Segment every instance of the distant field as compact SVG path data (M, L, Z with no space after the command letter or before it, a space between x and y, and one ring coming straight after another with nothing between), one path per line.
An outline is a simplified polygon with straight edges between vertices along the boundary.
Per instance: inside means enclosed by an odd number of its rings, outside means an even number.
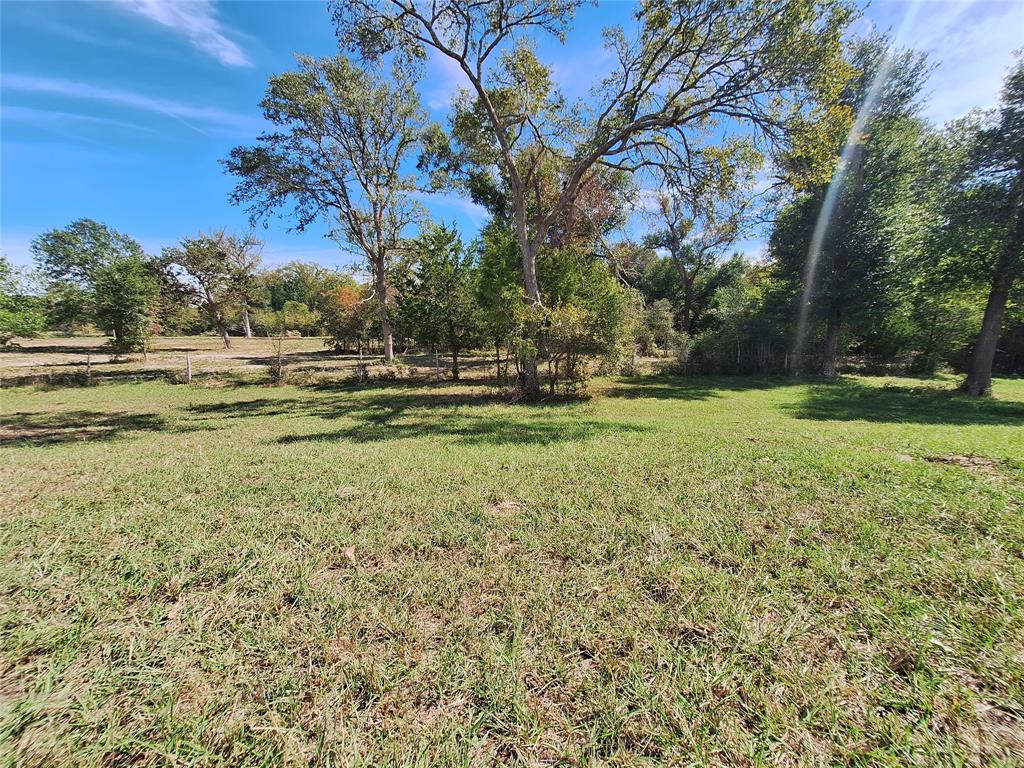
M208 386L268 382L270 367L276 357L276 339L231 337L231 348L224 349L218 336L152 337L146 355L139 353L121 357L113 356L106 347L109 338L96 336L20 339L8 348L0 348L0 387L73 384L127 381L169 381L175 384L183 379L190 364L194 379ZM328 346L324 337L285 338L281 342L282 362L289 378L305 383L336 383L355 377L358 366L364 362L371 364L369 377L375 380L387 375L391 380L422 381L450 378L451 355L396 349L396 362L385 367L379 350L367 351L361 356L351 351L339 352ZM495 378L495 362L491 353L463 353L458 360L462 379L481 380ZM636 358L637 370L650 371L667 362L668 358ZM510 361L503 360L503 371L507 372Z
M187 337L153 337L147 356L135 355L122 360L112 359L105 347L107 337L67 337L18 340L17 347L0 351L0 382L24 383L28 380L85 374L87 364L91 365L93 375L99 379L136 378L160 378L183 375L186 368L186 353L190 355L194 375L215 374L263 374L275 353L272 340L265 338L231 338L231 349L224 349L219 338L212 336ZM351 366L358 356L340 356L327 349L322 338L297 338L282 340L282 353L295 370L310 369L335 369Z
M953 394L950 380L846 378L830 384L742 379L649 378L594 381L588 401L532 406L504 406L486 384L265 386L138 382L0 389L0 765L662 765L1022 765L1024 743L1024 381L998 380L995 400L969 400ZM150 363L180 360L175 340L162 340ZM254 366L255 341L237 343L238 366ZM295 340L295 354L314 354L318 341ZM2 353L5 379L22 353ZM62 348L51 365L82 352Z

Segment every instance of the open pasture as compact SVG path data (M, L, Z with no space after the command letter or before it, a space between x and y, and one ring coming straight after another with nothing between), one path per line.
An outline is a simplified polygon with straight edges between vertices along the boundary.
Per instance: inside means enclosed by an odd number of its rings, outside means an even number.
M113 355L109 349L107 336L51 337L19 340L16 345L0 350L0 384L11 385L54 382L85 377L89 368L97 381L183 378L190 358L194 376L263 378L276 355L275 338L232 338L230 349L224 349L220 339L213 335L181 337L154 337L149 340L147 354ZM281 339L282 358L291 371L345 373L359 362L359 355L339 355L326 347L322 337Z
M486 383L292 386L137 383L4 389L0 513L0 761L12 765L352 765L937 764L1018 765L1024 750L1024 381L999 380L996 399L965 399L945 380L846 378L834 383L667 377L592 381L589 400L508 407Z

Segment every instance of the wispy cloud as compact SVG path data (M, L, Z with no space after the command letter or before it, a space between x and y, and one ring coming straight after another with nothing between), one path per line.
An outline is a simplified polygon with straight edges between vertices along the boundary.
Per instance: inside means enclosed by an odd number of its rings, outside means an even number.
M172 100L156 98L126 90L93 86L89 84L61 79L12 74L4 74L0 80L4 90L15 90L38 94L54 95L69 98L91 100L157 114L182 121L191 128L204 132L203 127L251 133L258 132L261 122L253 118L213 107L197 106Z
M186 2L176 2L165 0L123 0L122 7L183 36L195 47L226 65L239 67L252 66L252 62L240 46L228 36L230 31L218 20L214 4L208 0L190 0Z
M431 110L444 111L450 106L452 99L460 88L469 87L470 82L458 64L453 60L432 50L428 56L426 63L423 92L426 103Z
M632 208L633 213L649 215L659 213L661 209L661 202L662 198L665 194L665 190L660 188L654 188L645 187L637 189Z
M74 121L150 133L154 132L152 128L125 121L93 115L70 112L61 110L41 109L29 107L13 106L5 106L2 115L4 121L27 123L36 125L45 124L59 124L69 121Z
M901 24L903 18L913 10L914 2L883 2L875 7L878 25L884 29L888 25L902 33L896 44L928 53L929 61L935 66L926 88L925 115L938 123L960 117L975 107L991 107L997 103L1003 82L1013 58L1013 52L1022 47L1024 24L1024 4L1016 0L916 0L921 6L907 26Z
M475 203L468 198L452 193L416 193L415 197L436 214L446 211L451 212L464 217L475 226L480 227L490 216L484 207Z
M613 52L602 44L594 44L569 51L561 50L559 56L552 61L550 73L552 81L562 94L569 99L577 99L587 96L593 87L614 70L615 58Z

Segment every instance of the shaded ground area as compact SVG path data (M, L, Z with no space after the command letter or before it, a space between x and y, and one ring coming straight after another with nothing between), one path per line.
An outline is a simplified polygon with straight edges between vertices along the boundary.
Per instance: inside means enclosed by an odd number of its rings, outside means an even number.
M80 441L112 438L124 432L149 431L166 429L166 423L164 418L155 414L139 413L100 412L81 410L53 413L4 413L0 422L0 444L9 443L44 445L73 441Z
M846 378L834 383L783 380L646 378L593 381L587 398L509 407L486 382L358 386L334 381L279 387L239 383L223 388L150 382L4 389L0 395L0 764L23 765L771 765L1018 765L1024 758L1024 382L999 380L995 399L963 401L948 380Z
M1016 426L1024 425L1024 402L1007 401L988 398L974 398L963 395L953 389L930 386L889 384L881 387L854 379L844 379L836 382L811 386L804 398L789 409L797 418L813 420L861 420L877 422L956 425L981 424Z

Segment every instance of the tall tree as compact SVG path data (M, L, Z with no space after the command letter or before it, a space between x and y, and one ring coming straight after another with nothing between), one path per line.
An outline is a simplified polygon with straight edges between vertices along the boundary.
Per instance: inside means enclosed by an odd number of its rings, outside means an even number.
M667 252L677 272L679 280L679 314L680 330L688 336L692 333L698 307L698 284L707 277L739 237L751 201L754 173L760 168L760 156L747 142L735 141L719 147L702 149L697 172L682 172L670 163L659 163L657 176L663 184L658 200L656 220L661 227L645 239L645 245L653 249L662 249Z
M456 63L472 89L457 100L452 120L455 151L465 162L448 164L453 171L461 167L469 184L495 166L511 212L511 223L519 245L524 299L535 306L543 305L536 261L553 228L576 203L581 189L602 167L633 171L645 166L644 154L664 146L663 137L672 132L680 168L690 165L689 151L723 129L723 120L733 120L761 139L776 140L783 136L788 110L778 108L783 96L797 105L813 93L836 86L840 67L839 40L852 9L844 0L740 0L727 6L714 0L679 3L672 0L645 0L637 11L638 29L631 39L622 28L606 29L605 40L616 64L585 100L570 106L552 85L548 68L537 59L527 35L534 30L565 40L580 0L511 0L497 4L462 0L333 0L331 6L341 42L370 61L399 50L408 59L424 58L428 49ZM539 392L537 363L527 360L521 385L530 395ZM542 178L554 164L557 170L556 195L549 196Z
M889 279L901 239L895 229L900 224L901 200L908 195L917 171L914 155L926 129L918 116L920 106L918 98L929 68L923 56L911 51L893 51L887 38L876 36L855 42L850 56L854 74L839 95L839 104L858 115L844 143L833 146L835 175L829 184L806 185L777 223L770 245L772 258L801 302L795 311L823 325L821 374L835 376L841 337L855 321L863 328L879 321L887 296ZM798 334L803 336L805 323L799 323Z
M278 129L261 135L255 147L236 147L224 163L228 171L241 179L230 197L234 203L246 205L254 222L289 203L298 231L319 219L327 221L332 238L367 260L375 282L385 359L393 359L393 334L388 312L393 299L388 286L388 269L401 243L403 230L417 217L418 209L410 196L416 185L404 166L424 130L425 117L411 79L397 67L388 78L357 66L343 56L319 59L298 57L299 70L272 77L261 105L265 118Z
M402 297L406 315L419 342L449 351L452 356L452 379L459 380L459 354L481 340L481 314L474 295L474 267L472 255L467 253L456 230L442 225L428 227L414 245L416 265Z
M113 334L112 346L118 353L142 350L153 319L151 315L159 290L156 264L144 252L141 245L131 237L91 219L78 219L64 228L47 231L32 242L31 249L41 273L50 280L51 314L67 325L84 320L95 320L104 330Z
M242 328L245 338L253 338L250 314L254 304L259 303L262 293L257 277L262 260L263 243L251 232L241 236L228 234L219 232L221 247L225 250L231 290L234 294L241 312Z
M45 329L45 319L41 300L37 297L29 294L20 275L3 255L0 255L0 347L6 346L14 337L36 337Z
M119 353L144 351L152 320L152 311L160 293L160 286L152 263L138 258L128 256L116 258L94 269L91 274L95 293L95 313L97 321L113 335L112 348Z
M1006 80L998 112L989 116L979 133L976 147L967 166L963 185L971 192L987 201L982 218L994 217L998 223L994 242L998 244L998 254L991 275L991 283L980 332L975 343L964 388L967 393L976 396L990 392L993 363L1009 296L1022 265L1024 245L1024 58L1019 58Z
M244 290L255 267L250 249L239 238L220 232L184 239L179 247L165 248L163 252L163 264L182 271L186 286L190 287L200 307L217 330L225 349L230 348L230 340L228 324L231 313L237 309L245 309L245 294Z
M502 220L495 218L484 227L476 244L477 253L475 290L477 303L480 308L482 329L489 343L493 343L495 351L496 379L503 383L502 366L502 346L508 351L517 324L515 311L520 301L521 292L518 270L519 259L514 235Z
M41 272L52 281L73 283L80 286L86 286L90 284L97 269L121 258L144 258L143 250L138 242L106 225L84 217L75 221L63 228L51 230L35 238L30 245L30 249Z

